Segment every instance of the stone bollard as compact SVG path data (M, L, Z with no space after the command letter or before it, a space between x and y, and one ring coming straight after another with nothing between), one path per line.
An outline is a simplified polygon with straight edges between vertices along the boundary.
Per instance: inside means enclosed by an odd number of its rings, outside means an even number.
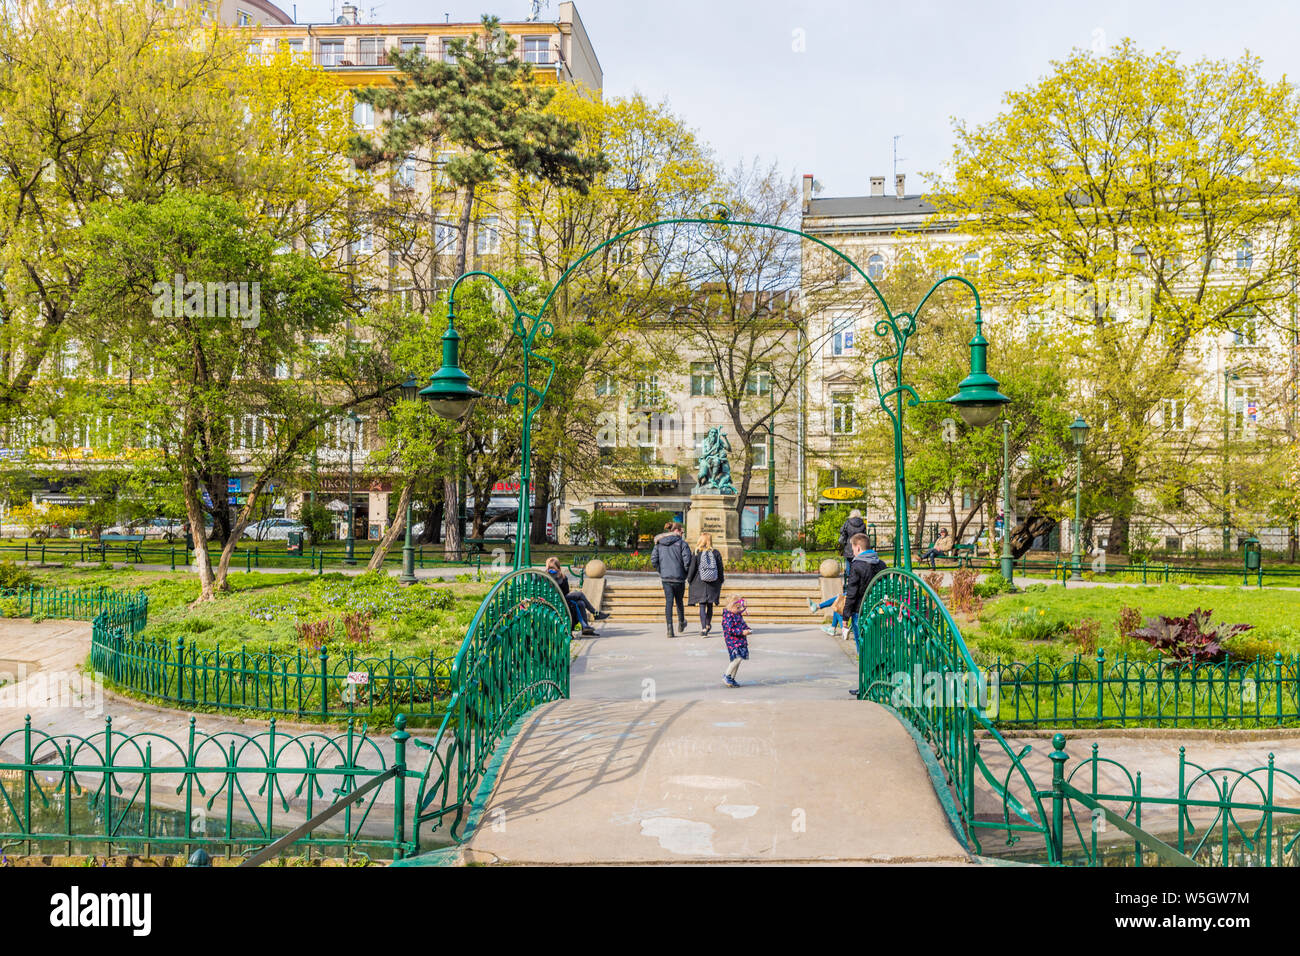
M594 607L598 610L603 610L602 602L606 579L606 566L604 562L598 559L592 559L585 564L584 571L583 592Z
M831 597L839 595L843 589L843 570L841 560L828 558L821 561L819 565L820 587L821 599L825 600Z

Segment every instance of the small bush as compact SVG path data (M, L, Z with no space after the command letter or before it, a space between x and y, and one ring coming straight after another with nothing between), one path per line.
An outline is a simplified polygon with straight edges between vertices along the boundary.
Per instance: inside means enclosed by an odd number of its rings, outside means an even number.
M295 630L299 645L311 648L319 648L327 643L334 630L334 620L329 618L325 618L313 622L309 621L300 621L295 623Z
M1259 661L1272 662L1279 649L1278 644L1259 636L1240 634L1229 638L1225 642L1229 659L1233 660L1251 662Z
M1084 618L1068 628L1068 639L1077 646L1080 652L1091 655L1096 653L1097 649L1101 626L1099 621L1091 618Z
M977 583L974 587L974 594L981 598L990 598L1011 590L1012 585L998 570L987 574L984 581Z
M1211 610L1198 608L1185 617L1158 616L1146 620L1144 626L1134 631L1133 636L1143 641L1161 653L1181 662L1192 663L1219 663L1227 659L1226 641L1254 627L1247 624L1210 624Z
M982 604L974 592L976 580L976 572L969 568L961 568L952 572L951 598L953 606L958 610L964 613L970 613L978 610Z
M345 635L350 642L357 643L366 643L370 641L372 629L370 619L361 612L349 612L342 617Z
M34 576L30 571L9 560L2 560L0 564L0 589L16 589L30 587L34 581Z
M1033 642L1048 641L1060 636L1068 630L1070 625L1063 619L1047 616L1045 611L1026 608L1022 611L1013 614L994 625L996 633L1008 639Z
M23 616L23 603L19 598L13 597L0 599L0 617L9 618L17 618Z
M936 594L940 593L945 577L943 572L935 571L921 574L922 578Z

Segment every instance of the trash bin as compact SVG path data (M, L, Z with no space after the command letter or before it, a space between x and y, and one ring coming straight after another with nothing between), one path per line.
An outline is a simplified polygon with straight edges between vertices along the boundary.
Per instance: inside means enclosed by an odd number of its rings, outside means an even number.
M1249 576L1253 574L1257 577L1257 582L1262 588L1262 569L1260 543L1258 539L1252 536L1243 541L1243 553L1244 567L1243 584L1247 584Z
M304 536L302 532L289 532L287 538L288 544L287 549L287 553L291 555L301 556L303 553L303 544Z

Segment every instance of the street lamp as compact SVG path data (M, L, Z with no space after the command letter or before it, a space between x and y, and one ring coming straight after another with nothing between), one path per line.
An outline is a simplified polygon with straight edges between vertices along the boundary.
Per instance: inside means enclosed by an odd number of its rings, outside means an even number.
M1082 452L1084 447L1089 426L1080 416L1068 427L1076 450L1076 502L1074 524L1074 536L1071 580L1081 581L1082 541L1081 505Z
M417 580L414 571L414 553L411 524L413 492L408 488L405 512L405 531L403 551L402 573L399 577L399 581L404 584L414 584ZM419 394L419 380L413 376L405 381L401 388L402 400L410 402L417 401Z
M1010 475L1009 438L1009 423L1005 419L1002 424L1004 445L1003 506L1003 515L1001 569L1002 576L1014 590L1013 579L1013 559L1010 544L1010 531L1012 511Z
M358 433L359 419L354 410L350 410L346 419L348 425L345 436L349 450L349 464L348 523L344 563L350 566L356 563L354 555L355 531L354 504L354 454Z
M872 372L880 405L892 422L894 434L896 513L895 530L895 547L896 555L901 542L903 568L910 573L912 568L903 449L902 423L905 394L907 406L916 407L922 403L914 388L904 382L902 365L907 341L917 328L916 318L935 291L946 282L956 282L966 286L974 297L975 334L970 343L970 373L959 385L956 393L944 401L956 408L967 425L978 428L990 425L1010 399L998 391L998 381L987 373L987 342L982 333L982 316L978 291L969 280L961 276L948 276L936 281L913 312L893 314L877 288L867 279L886 311L886 317L875 324L875 331L878 336L892 335L896 348L893 353L879 358L873 363ZM894 363L894 387L887 390L882 385L879 366L885 363ZM897 395L896 407L891 406L890 399Z

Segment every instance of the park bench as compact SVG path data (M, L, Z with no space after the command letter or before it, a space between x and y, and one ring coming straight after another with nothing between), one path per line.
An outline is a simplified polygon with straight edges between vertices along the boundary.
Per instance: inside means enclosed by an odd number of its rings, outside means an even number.
M125 553L133 560L137 562L141 561L141 544L146 536L142 534L102 534L99 539L101 554L101 560L105 560L110 546L120 546Z
M504 539L470 538L466 538L464 544L470 554L484 554L489 552L491 547L513 547L514 540L511 536Z
M952 555L957 567L970 567L977 553L976 547L976 543L972 541L967 543L959 543L953 548Z

